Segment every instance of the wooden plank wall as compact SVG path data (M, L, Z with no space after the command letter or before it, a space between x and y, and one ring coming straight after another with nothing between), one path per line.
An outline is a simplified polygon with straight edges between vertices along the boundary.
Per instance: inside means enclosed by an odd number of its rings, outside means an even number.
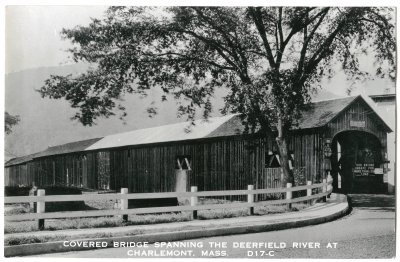
M190 186L197 186L199 191L246 189L248 184L252 184L257 188L270 188L281 187L281 172L279 168L265 168L265 154L272 148L273 138L266 138L225 137L201 142L184 143L120 149L111 151L110 156L111 188L118 190L122 187L128 187L130 192L172 192L175 188L175 168L176 156L187 155L191 157L191 169L186 190L190 190Z
M368 132L375 135L379 140L382 146L381 150L383 158L386 152L387 144L387 134L384 130L382 126L378 125L378 122L375 115L371 109L367 105L363 100L359 100L348 108L348 109L333 121L328 124L328 128L326 132L326 136L332 138L338 133L342 131L363 131ZM365 127L358 127L350 126L350 121L365 121Z
M314 129L308 130L302 130L294 133L289 144L289 150L294 153L294 166L295 172L301 173L301 181L298 181L298 185L302 185L306 184L306 181L311 181L314 183L321 182L324 177L323 176L324 169L323 164L323 134L322 130Z
M277 150L272 137L266 138L237 136L208 140L199 142L167 144L162 145L111 150L107 152L93 152L46 157L32 161L30 175L37 186L45 186L57 184L74 186L95 189L106 189L104 185L109 183L111 189L118 190L122 187L128 187L130 192L174 192L175 180L175 165L176 157L180 155L189 155L192 160L187 189L190 190L190 186L196 185L200 191L240 189L246 189L248 184L253 184L256 189L281 187L281 168L266 168L265 160L269 150ZM295 134L289 144L290 150L295 152L294 162L295 168L302 168L306 175L302 185L308 178L315 182L320 164L318 156L321 146L318 133L308 134ZM22 167L13 166L6 171L20 183L26 183L20 176ZM7 182L12 185L18 182Z
M26 185L31 184L31 183L34 179L30 172L29 173L29 168L31 168L31 165L25 164L22 164L14 166L11 168L6 168L4 173L5 177L5 186L13 186Z
M188 186L197 186L199 191L246 189L248 184L253 184L256 189L281 187L279 169L266 168L265 161L268 150L276 150L273 137L264 138L245 136L232 136L198 141L163 144L107 150L103 152L89 152L48 157L34 160L28 164L15 166L6 169L6 185L29 183L34 181L39 185L64 184L79 186L95 189L104 188L109 179L110 188L117 190L122 187L128 187L130 192L174 192L175 178L175 165L176 157L182 155L189 155L192 161L189 173ZM320 182L324 177L323 155L324 139L331 138L340 131L347 130L355 130L366 131L376 135L381 142L383 156L386 151L386 134L364 102L358 101L325 127L316 129L299 130L293 133L289 143L289 150L294 153L294 169L302 173L296 183L304 185L308 179L315 183ZM350 120L365 121L366 128L350 127Z
M27 163L6 168L5 173L5 185L14 186L23 185L30 186L34 181L36 186L42 186L61 185L94 189L107 189L97 183L99 174L109 177L109 165L108 161L109 157L109 152L91 152L86 153L68 154L39 158Z

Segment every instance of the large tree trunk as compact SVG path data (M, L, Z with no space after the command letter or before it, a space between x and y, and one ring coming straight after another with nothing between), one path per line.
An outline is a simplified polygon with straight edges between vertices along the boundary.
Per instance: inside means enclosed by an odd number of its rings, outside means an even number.
M286 183L292 183L293 185L294 180L292 171L290 169L289 165L288 138L287 133L288 133L283 124L281 120L279 118L277 127L278 131L278 136L276 137L276 141L277 143L280 156L280 163L283 170L283 173L284 177L282 183L283 181L283 186L286 186Z

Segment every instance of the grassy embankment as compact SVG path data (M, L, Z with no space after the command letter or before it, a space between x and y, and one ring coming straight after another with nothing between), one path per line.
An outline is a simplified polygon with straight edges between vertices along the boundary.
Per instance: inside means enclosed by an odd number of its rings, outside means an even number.
M179 212L175 213L150 214L142 215L130 215L125 223L120 216L79 218L57 219L50 219L46 220L46 230L53 231L59 230L74 229L96 228L117 227L136 225L143 225L163 223L180 222L191 220L191 212ZM5 238L5 246L44 242L62 240L66 238L61 234L53 234L41 236L29 236L29 232L33 232L38 231L37 225L37 221L31 220L32 221L5 222L4 233L10 235ZM209 219L217 219L248 216L248 208L235 208L233 209L202 210L198 211L198 219L202 220ZM283 213L297 211L305 208L310 205L302 203L294 203L291 210L288 210L286 205L273 205L258 207L255 208L255 215L262 215ZM85 205L92 210L111 209L115 208L115 201L85 201ZM5 215L17 214L30 212L28 205L6 205ZM232 203L232 201L217 199L199 199L199 205L212 204ZM22 233L24 232L28 233L26 235L12 236L13 233ZM97 237L107 237L108 235L100 232ZM141 234L140 229L136 232L132 232L129 234Z

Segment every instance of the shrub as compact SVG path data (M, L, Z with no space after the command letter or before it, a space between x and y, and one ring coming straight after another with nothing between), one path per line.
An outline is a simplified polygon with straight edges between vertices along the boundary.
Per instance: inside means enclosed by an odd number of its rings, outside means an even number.
M85 205L84 201L66 201L61 202L46 202L45 208L45 212L71 211L84 210L86 209L86 205ZM40 188L45 190L46 195L80 195L82 194L81 189L72 187L54 186L45 186L47 187L42 187ZM35 211L36 209L36 202L35 204ZM36 196L37 192L35 192Z
M32 188L29 186L5 186L5 190L4 192L6 197L11 196L28 196L29 194L29 190Z
M306 178L305 171L305 167L298 167L300 168L295 168L293 171L294 181L294 185L292 186L299 186L306 185ZM295 198L302 197L307 195L307 190L303 190L301 191L294 191L292 196Z

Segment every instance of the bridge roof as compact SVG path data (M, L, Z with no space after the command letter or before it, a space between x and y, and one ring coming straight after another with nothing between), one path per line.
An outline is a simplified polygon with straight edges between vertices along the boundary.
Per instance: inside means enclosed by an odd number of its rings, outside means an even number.
M99 150L129 146L146 145L159 143L185 141L210 138L231 136L244 134L245 128L238 113L226 116L209 118L208 120L197 120L192 123L186 122L172 124L149 128L135 130L106 136L101 138L97 138L69 143L48 148L41 152L34 154L9 160L5 166L15 165L30 161L34 158L44 157L48 156L95 150ZM326 125L357 100L362 99L365 103L365 100L360 96L314 102L308 105L307 109L302 112L301 118L296 121L293 127L293 130L316 128L322 127ZM391 132L391 130L378 114L371 108L374 111L378 119L387 132Z

